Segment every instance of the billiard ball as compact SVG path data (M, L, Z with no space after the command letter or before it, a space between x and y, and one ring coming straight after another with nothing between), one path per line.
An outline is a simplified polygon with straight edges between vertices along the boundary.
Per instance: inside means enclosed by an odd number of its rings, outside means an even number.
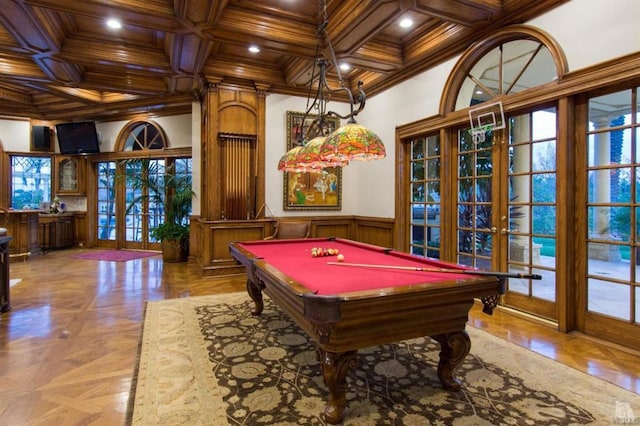
M344 261L344 255L342 254L338 254L336 258L338 262L340 262Z

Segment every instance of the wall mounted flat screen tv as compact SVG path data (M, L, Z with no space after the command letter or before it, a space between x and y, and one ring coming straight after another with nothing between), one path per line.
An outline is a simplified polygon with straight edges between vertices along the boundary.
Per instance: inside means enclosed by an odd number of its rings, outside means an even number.
M80 122L63 123L55 125L60 152L63 154L85 154L100 153L99 140L95 122L90 121Z

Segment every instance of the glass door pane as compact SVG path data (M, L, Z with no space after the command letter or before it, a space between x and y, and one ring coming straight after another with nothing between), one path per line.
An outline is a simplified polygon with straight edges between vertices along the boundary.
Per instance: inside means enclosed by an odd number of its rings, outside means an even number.
M125 173L129 176L142 176L145 181L154 183L148 187L143 187L127 182L127 187L125 191L125 208L123 220L124 226L124 248L149 249L158 249L159 245L150 245L159 242L151 237L151 230L164 222L164 208L153 191L157 191L164 200L164 185L165 159L151 159L143 161L126 161L125 166Z
M550 108L509 118L509 139L507 157L509 190L507 204L507 222L508 248L507 265L510 272L542 275L542 280L509 278L507 287L506 304L525 311L553 319L557 318L556 309L556 281L555 277L556 261L555 251L556 243L556 178L557 174L556 153L556 108Z
M150 231L164 222L165 218L164 205L155 198L148 198L146 207L147 213L147 220L144 229L144 234L147 242L160 242L151 235ZM165 192L164 182L165 170L165 160L151 160L148 171L149 177L159 183L159 187Z
M98 173L97 180L97 219L98 233L97 231L98 240L106 240L115 241L116 237L116 197L115 188L116 162L111 161L109 162L99 162L97 166Z
M457 209L458 213L457 230L457 263L488 270L492 269L493 234L492 229L492 189L493 167L492 153L493 133L489 130L485 132L485 137L477 141L468 128L458 131L458 144Z
M620 321L620 327L626 327L628 323L638 324L640 316L637 307L637 295L640 258L640 167L638 109L638 91L629 89L589 99L587 138L587 173L585 177L588 189L586 210L587 222L587 304L587 324L611 320Z
M441 196L440 189L440 137L436 135L422 137L411 141L411 205L410 250L412 254L440 259L440 200Z

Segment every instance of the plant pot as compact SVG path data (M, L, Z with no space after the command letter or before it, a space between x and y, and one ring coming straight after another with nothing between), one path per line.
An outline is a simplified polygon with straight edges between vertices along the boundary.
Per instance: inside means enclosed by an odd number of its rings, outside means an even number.
M179 240L163 240L161 243L163 259L164 262L172 263L183 262L188 259L188 246L184 244Z

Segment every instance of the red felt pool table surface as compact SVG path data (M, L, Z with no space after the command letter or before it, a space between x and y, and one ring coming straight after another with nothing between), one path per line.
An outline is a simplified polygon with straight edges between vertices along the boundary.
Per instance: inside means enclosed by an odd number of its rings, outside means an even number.
M275 268L312 292L321 295L331 295L382 289L391 287L436 284L440 286L447 282L454 283L459 280L470 281L475 276L467 273L451 273L372 267L349 266L349 264L381 265L396 267L461 269L461 266L416 256L379 247L341 239L314 238L309 239L238 242L238 246ZM313 248L328 249L337 249L344 257L344 262L338 262L336 256L313 257L311 253ZM339 265L331 265L327 262L342 263Z

